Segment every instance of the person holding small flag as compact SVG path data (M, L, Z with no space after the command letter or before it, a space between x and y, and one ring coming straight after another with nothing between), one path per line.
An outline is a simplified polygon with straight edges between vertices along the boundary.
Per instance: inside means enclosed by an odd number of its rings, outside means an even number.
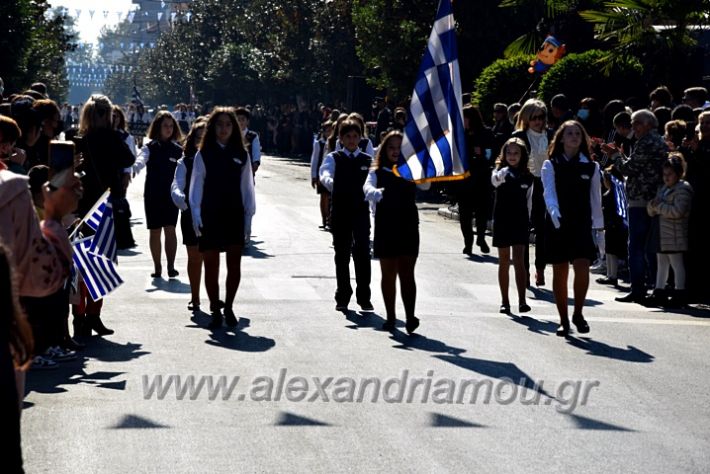
M81 169L85 174L82 179L84 192L76 215L85 221L90 218L95 205L105 194L109 190L122 190L123 171L134 164L135 158L119 132L112 128L112 102L104 95L92 95L82 109L79 127L79 135L76 139L77 151L81 153L83 158ZM93 330L100 335L113 335L113 330L106 327L100 317L103 305L103 299L93 300L89 294L86 286L82 281L79 291L80 295L78 304L74 304L73 314L74 336L89 336ZM85 237L93 234L96 230L84 225L82 231Z

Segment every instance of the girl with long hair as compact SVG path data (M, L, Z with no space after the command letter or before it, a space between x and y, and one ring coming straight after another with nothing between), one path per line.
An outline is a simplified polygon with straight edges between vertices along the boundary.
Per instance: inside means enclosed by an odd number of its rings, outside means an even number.
M509 270L512 248L512 258L515 271L515 280L518 293L519 305L518 310L522 313L531 311L526 302L527 275L524 265L524 250L529 241L528 233L534 183L532 174L528 168L528 153L524 142L518 138L511 138L502 146L496 169L490 178L495 189L493 246L498 248L499 260L498 278L502 299L500 313L510 313L510 305L508 296Z
M182 139L182 134L176 120L169 111L160 111L155 117L148 130L148 138L150 142L142 148L133 170L136 174L146 166L147 172L145 181L144 200L147 226L150 232L150 250L154 265L154 272L151 277L160 279L162 275L161 252L161 234L165 233L165 247L168 269L168 277L173 278L180 274L174 267L175 258L177 249L177 239L175 231L178 217L178 209L174 206L171 196L171 188L178 160L182 155L182 148L179 143Z
M395 305L396 293L396 281L398 276L406 315L406 329L409 334L413 333L419 325L419 320L415 315L416 289L414 271L419 249L419 221L416 203L416 188L429 189L430 183L417 185L394 174L393 169L400 157L403 134L397 130L387 133L379 147L364 186L365 197L375 210L374 254L380 261L382 277L381 288L386 309L387 319L383 326L383 330L394 331L396 323Z
M589 144L590 140L583 126L577 121L571 120L563 123L555 134L550 147L549 158L542 166L542 179L544 187L544 196L547 212L546 217L545 258L553 267L553 292L560 319L557 336L569 335L570 325L568 314L568 296L567 292L569 265L574 267L574 309L572 321L579 333L589 333L589 327L582 313L589 284L589 269L591 261L596 257L596 249L593 239L593 230L603 229L604 223L601 202L601 183L599 165L590 159Z
M209 299L212 318L210 328L215 329L221 327L223 319L220 309L224 308L224 322L231 327L236 327L238 323L233 307L241 276L241 256L245 241L251 233L251 219L255 212L254 181L249 157L233 108L215 107L209 117L205 132L194 160L189 192L189 201L195 233L199 239L199 249L203 256L205 268L205 284ZM225 303L219 300L219 276L220 256L221 252L226 252L227 270Z
M171 194L174 204L182 211L180 221L183 238L183 243L186 247L188 258L187 269L191 290L191 299L188 305L188 311L198 311L200 306L200 283L202 271L202 256L198 247L198 240L193 227L192 215L189 206L189 186L191 179L195 156L198 150L197 148L203 137L207 126L207 121L199 117L193 124L186 137L183 149L183 157L178 161L173 182L171 186Z

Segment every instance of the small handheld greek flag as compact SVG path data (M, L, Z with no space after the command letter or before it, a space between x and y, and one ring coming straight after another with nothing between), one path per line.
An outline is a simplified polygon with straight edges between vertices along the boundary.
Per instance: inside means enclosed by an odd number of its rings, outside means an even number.
M117 272L114 264L117 260L117 250L113 210L109 191L106 191L87 214L83 221L89 227L96 231L96 235L73 242L72 246L73 250L72 287L76 289L79 276L83 280L93 301L98 301L120 286L123 282Z
M118 274L112 261L103 256L94 254L90 252L93 238L89 237L73 243L73 262L78 272L81 276L93 301L98 301L109 294L121 285L123 281Z
M87 214L85 218L84 223L93 230L97 231L101 222L106 206L109 200L110 195L110 191L108 189L98 200L95 204Z
M469 175L465 147L460 72L452 6L452 0L440 0L436 18L420 68L412 96L408 122L405 127L400 160L393 172L409 181L424 182L462 179Z
M92 240L89 252L95 255L104 257L117 264L117 246L115 236L115 229L112 205L110 196L100 205L99 210L103 209L98 227L95 229L96 233L92 238Z
M620 180L613 176L609 176L613 187L616 205L616 212L622 219L625 226L628 227L628 201L624 182Z

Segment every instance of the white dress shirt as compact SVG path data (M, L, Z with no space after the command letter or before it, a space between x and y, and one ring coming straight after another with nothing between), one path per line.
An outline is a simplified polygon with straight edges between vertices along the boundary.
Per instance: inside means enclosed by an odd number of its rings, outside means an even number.
M335 172L335 159L334 154L341 150L349 156L356 157L363 152L358 148L351 152L341 147L339 150L336 144L336 151L328 154L324 159L319 171L319 178L321 183L329 192L333 192L333 180Z
M174 179L171 185L171 197L173 202L181 211L185 211L189 208L185 198L185 191L187 184L186 182L187 168L184 162L185 157L179 159L176 167Z
M543 196L548 212L552 216L559 218L564 218L560 214L559 203L556 191L555 174L554 166L550 160L546 160L542 166L542 171L541 175L543 184ZM601 202L601 177L599 165L595 161L594 166L594 174L591 178L590 189L590 202L592 218L592 229L604 229L604 221ZM581 163L587 163L591 161L587 157L580 153L579 158Z
M201 152L198 152L194 159L193 168L189 191L189 204L193 219L193 223L197 235L200 235L199 227L201 227L201 208L206 170ZM245 235L248 237L251 232L251 221L256 209L255 198L254 182L251 162L247 159L247 163L242 167L240 179L240 187L244 212Z
M315 138L313 145L313 149L310 162L311 178L314 179L318 177L319 170L318 163L319 159L321 155L321 147L326 147L326 144L321 144L319 140ZM324 158L327 155L323 154Z
M250 150L251 161L253 164L260 163L261 147L258 133L253 141L251 145ZM242 137L246 143L246 133L250 130L247 128L242 132Z
M491 179L492 185L496 188L504 183L507 175L511 173L510 169L506 166L499 170L495 170L492 172ZM533 194L534 182L527 190L526 195L527 201L528 217L531 218L532 204L532 198Z

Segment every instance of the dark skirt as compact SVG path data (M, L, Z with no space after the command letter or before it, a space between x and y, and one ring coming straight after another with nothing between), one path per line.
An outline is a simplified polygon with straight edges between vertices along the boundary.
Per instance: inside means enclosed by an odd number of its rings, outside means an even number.
M170 194L168 193L164 196L152 196L144 198L145 209L147 228L152 230L170 226L176 226L178 219L179 210L172 201Z
M557 230L552 223L549 214L546 214L545 223L545 254L546 262L551 264L566 263L570 263L577 259L587 259L594 262L597 253L592 234L591 225L587 226L583 226L565 225L564 217L561 220L561 227Z
M373 249L374 258L394 258L404 256L409 256L418 257L419 249L420 240L419 236L418 223L398 228L390 225L384 225L376 223L374 236Z
M183 239L183 245L188 246L194 246L198 245L198 238L194 232L193 221L191 216L191 212L189 209L181 212L181 218L180 220Z
M221 215L218 213L208 213L202 217L203 221L203 226L200 231L202 235L198 238L199 242L199 249L201 252L210 251L217 251L222 252L226 251L228 247L236 245L244 246L244 210L240 212L231 214L227 213Z
M527 245L529 242L529 232L527 219L520 222L516 222L510 219L495 217L493 227L493 235L492 246L499 248L505 248L517 245Z

